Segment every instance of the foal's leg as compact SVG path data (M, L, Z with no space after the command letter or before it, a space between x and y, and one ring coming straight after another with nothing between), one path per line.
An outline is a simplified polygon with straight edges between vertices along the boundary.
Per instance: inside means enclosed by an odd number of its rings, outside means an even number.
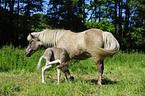
M72 80L74 80L74 78L70 73L68 67L69 66L63 66L65 67L61 68L62 72L65 73L66 79L68 78Z
M60 69L62 68L68 64L68 62L64 63L66 62L63 62L61 63L56 67Z
M59 85L60 75L60 69L57 68L57 73L58 79L58 83Z
M46 64L42 69L42 83L45 83L44 78L44 71L49 68L53 66L50 64L61 63L61 59L60 61L59 59L51 62L48 62L50 61L46 59ZM58 79L58 83L59 85L60 73L60 69L57 68L57 73ZM48 65L50 66L47 66Z
M99 60L96 61L94 60L97 66L98 71L99 75L99 78L97 83L98 85L98 87L99 89L102 84L101 81L104 68L104 64L102 60L97 61Z
M41 64L41 62L44 57L45 56L41 56L37 65L37 69L38 71Z
M62 61L58 59L56 60L51 62L47 62L47 65L50 64L62 63L60 62Z
M53 66L51 65L47 66L42 67L42 83L45 83L44 76L44 74L45 70L50 68L51 67Z

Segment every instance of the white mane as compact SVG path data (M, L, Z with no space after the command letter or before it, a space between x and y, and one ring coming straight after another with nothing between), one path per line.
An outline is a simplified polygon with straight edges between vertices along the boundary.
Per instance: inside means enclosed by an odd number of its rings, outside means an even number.
M63 35L69 33L67 32L72 32L69 30L56 30L46 29L40 32L34 32L30 34L32 35L42 42L46 44L50 44L54 46L57 42ZM29 42L32 38L30 35L28 35L27 39Z

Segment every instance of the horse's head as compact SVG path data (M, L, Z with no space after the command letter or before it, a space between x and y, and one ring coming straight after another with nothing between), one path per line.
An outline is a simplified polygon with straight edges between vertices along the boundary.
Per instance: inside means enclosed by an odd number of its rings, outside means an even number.
M27 48L25 52L25 56L28 57L29 57L34 53L40 48L41 45L42 47L43 43L39 41L38 42L38 38L33 36L34 35L29 34L29 35L31 38L31 40L29 40L29 43Z

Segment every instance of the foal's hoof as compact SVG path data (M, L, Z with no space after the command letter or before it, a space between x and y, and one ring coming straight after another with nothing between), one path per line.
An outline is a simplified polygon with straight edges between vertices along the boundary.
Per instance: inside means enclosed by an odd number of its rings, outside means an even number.
M98 85L97 88L100 88L101 86L102 85Z
M99 82L96 83L98 84L97 88L100 88L102 84Z
M44 84L46 84L46 82L41 82Z
M74 77L72 76L71 75L69 79L73 81L74 81Z

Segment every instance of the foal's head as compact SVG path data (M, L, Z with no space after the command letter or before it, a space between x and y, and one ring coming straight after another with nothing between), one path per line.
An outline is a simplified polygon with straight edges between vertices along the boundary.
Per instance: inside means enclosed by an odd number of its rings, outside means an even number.
M29 35L31 36L31 40L30 40L27 48L25 52L25 56L28 57L29 57L34 53L40 48L41 45L42 47L43 43L39 41L38 40L38 39L30 34Z

